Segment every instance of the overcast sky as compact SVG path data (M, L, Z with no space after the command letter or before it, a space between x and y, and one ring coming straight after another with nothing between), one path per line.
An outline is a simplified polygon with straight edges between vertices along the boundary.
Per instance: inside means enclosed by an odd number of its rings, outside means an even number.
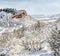
M47 15L56 14L60 13L60 0L0 0L0 8L12 8L21 9L25 9L28 13L29 14L37 14L35 15L43 14Z

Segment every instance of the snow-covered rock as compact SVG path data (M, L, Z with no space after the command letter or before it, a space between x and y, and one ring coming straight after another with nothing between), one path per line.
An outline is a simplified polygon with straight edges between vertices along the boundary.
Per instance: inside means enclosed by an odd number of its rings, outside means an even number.
M0 19L0 55L4 55L3 54L6 56L54 56L54 53L56 55L55 49L56 50L57 50L58 55L60 55L60 50L59 52L60 48L59 50L60 46L59 45L60 41L58 41L60 37L60 35L58 34L60 29L60 25L58 24L60 24L60 20L57 21L56 19L56 21L51 23L47 21L43 21L35 19L30 16L28 16L28 15L23 18L19 19L14 18L13 20L12 18L12 14L8 14L5 12L1 12L0 15L1 16L5 15L3 16L5 17L0 17L1 21ZM54 46L54 50L53 47L54 45L59 47L56 48ZM56 39L54 39L54 37L57 38L57 42ZM53 45L50 44L51 42L52 44ZM58 35L59 37L57 37ZM55 42L53 42L54 40ZM56 42L56 45L55 44Z

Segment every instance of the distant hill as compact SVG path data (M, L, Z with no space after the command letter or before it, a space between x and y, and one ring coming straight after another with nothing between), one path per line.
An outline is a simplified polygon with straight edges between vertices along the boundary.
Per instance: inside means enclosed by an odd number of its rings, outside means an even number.
M60 14L54 14L56 15L51 15L50 18L53 19L59 19L60 18Z

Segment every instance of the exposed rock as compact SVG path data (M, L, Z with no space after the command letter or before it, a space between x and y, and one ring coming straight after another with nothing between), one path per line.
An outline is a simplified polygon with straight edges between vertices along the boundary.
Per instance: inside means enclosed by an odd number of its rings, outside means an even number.
M14 18L22 18L26 16L27 16L27 14L25 10L19 10L17 14L11 17Z

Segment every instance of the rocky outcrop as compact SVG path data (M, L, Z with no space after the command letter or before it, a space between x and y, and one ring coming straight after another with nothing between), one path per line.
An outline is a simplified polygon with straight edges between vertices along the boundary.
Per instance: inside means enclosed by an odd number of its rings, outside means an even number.
M59 23L60 25L60 20L57 21L59 22L55 21L57 22L52 22L52 25L50 22L44 21L46 22L39 20L35 19L30 16L25 16L24 19L19 20L15 19L14 20L11 18L7 20L5 20L1 23L5 22L4 23L8 22L9 23L9 27L6 23L6 26L4 26L5 24L4 25L0 24L3 26L0 26L0 56L2 55L9 56L33 56L31 55L38 56L36 55L41 56L52 56L56 55L57 52L58 56L60 56L60 45L59 47L60 39L59 41L60 37L60 33L59 35L60 31L58 30L60 30L60 26Z
M17 14L11 17L14 18L22 18L26 16L27 16L27 14L25 10L19 10Z

